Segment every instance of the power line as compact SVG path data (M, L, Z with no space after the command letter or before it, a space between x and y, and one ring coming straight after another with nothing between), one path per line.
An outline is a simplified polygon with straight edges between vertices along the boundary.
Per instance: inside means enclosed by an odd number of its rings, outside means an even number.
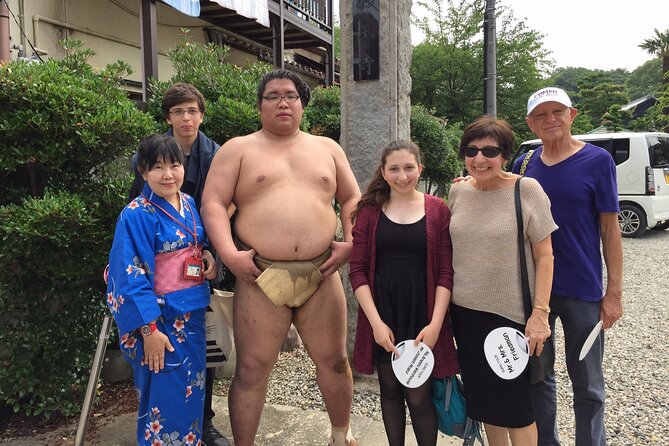
M9 6L8 1L6 0L2 0L6 5L7 9L14 19L22 35L26 40L29 44L33 51L33 55L36 55L40 62L44 62L36 48L35 48L30 40L26 35L15 15Z

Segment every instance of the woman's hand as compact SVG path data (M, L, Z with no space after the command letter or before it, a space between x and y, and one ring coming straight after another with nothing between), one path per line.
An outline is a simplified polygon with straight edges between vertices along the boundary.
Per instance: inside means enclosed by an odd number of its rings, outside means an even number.
M551 332L548 320L548 314L544 311L540 309L534 309L532 314L528 320L525 329L525 334L529 342L529 354L539 356L543 349L544 342L551 336Z
M394 335L391 329L383 322L379 322L379 323L373 326L373 333L375 342L388 352L392 352L399 357L400 353L395 346L395 340Z
M210 251L204 249L203 254L203 262L206 267L203 273L204 277L209 280L215 279L217 274L216 267L216 262L213 256Z
M144 344L144 355L141 365L148 365L150 370L157 373L164 368L165 349L173 353L174 349L170 342L168 337L157 329L152 333L150 335L143 338Z
M424 343L432 350L436 344L441 330L441 326L437 327L437 324L429 324L420 331L415 340L414 345L416 345L420 342Z

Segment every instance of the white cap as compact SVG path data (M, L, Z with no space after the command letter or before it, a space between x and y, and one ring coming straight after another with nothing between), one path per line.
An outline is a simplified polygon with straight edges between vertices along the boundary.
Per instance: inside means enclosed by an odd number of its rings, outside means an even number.
M527 105L527 113L528 117L530 114L537 106L546 102L557 102L567 107L571 107L572 105L570 98L564 90L556 87L548 87L539 90L530 96Z

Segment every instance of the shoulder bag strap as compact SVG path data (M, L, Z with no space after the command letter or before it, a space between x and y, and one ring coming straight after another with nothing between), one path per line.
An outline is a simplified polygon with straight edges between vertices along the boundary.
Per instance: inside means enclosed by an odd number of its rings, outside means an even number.
M534 153L534 149L530 150L529 150L524 159L522 163L520 168L519 173L522 177L524 175L528 164L530 160Z
M514 193L516 214L518 233L517 238L520 261L521 285L523 296L523 301L526 319L528 319L532 312L532 305L531 301L526 258L524 239L524 228L522 214L520 191L520 187L521 177L516 182L514 188Z

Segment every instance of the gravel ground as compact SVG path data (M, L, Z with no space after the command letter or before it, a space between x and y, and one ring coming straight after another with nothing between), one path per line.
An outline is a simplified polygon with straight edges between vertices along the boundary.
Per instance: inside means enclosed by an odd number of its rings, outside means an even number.
M624 282L623 286L624 316L612 329L606 332L606 348L604 362L607 391L606 421L609 446L654 445L669 446L669 322L669 231L648 231L639 239L623 239L624 259ZM270 378L266 402L304 408L325 410L315 380L315 368L303 349L299 348L292 352L282 354ZM559 355L556 367L558 386L558 416L561 440L564 445L574 445L574 437L571 389L564 362ZM353 413L376 419L381 419L377 382L372 378L356 377L353 406ZM557 335L557 352L562 351L562 333L558 322ZM229 383L222 379L220 390L225 394Z

